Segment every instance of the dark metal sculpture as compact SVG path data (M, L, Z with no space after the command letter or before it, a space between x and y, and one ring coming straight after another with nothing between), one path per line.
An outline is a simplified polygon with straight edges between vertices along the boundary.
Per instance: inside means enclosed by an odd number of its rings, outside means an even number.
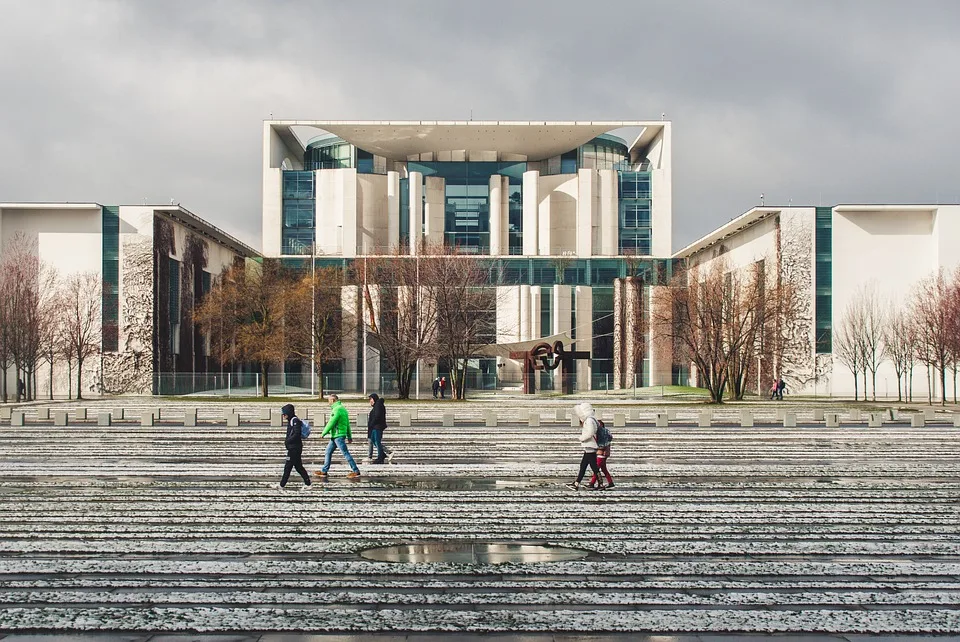
M552 346L546 342L537 344L527 352L511 352L509 358L523 360L523 393L528 394L535 394L536 390L535 381L535 375L537 370L554 370L562 365L562 394L572 394L574 390L574 369L576 360L583 359L590 360L590 351L565 351L562 341L557 340Z

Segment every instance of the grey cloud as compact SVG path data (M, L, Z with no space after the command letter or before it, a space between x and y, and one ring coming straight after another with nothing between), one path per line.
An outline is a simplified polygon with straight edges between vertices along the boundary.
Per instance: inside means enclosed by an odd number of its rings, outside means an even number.
M956 172L960 129L952 115L960 95L954 69L960 57L960 5L953 2L822 1L548 2L262 2L251 0L137 2L40 0L28 3L0 0L0 109L0 200L97 200L109 203L177 200L218 225L259 247L261 120L269 115L293 118L462 118L505 119L658 118L662 111L674 122L674 245L678 248L757 203L761 190L769 202L960 201Z

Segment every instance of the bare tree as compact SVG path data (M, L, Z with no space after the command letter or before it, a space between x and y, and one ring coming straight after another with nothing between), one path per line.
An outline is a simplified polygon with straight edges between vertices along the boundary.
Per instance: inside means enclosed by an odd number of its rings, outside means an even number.
M292 290L292 276L284 270L278 261L267 260L257 269L247 269L242 265L230 267L222 273L201 304L194 309L193 319L210 338L211 351L223 365L244 361L255 362L259 367L261 395L269 397L268 375L273 364L282 363L293 354L293 338L287 334L286 324L301 324L309 320L310 313L297 306L290 298Z
M83 387L83 365L86 360L100 352L101 344L101 281L98 274L90 272L73 275L67 279L63 292L64 322L61 331L61 338L68 358L76 361L77 399L82 399Z
M14 334L15 334L12 290L14 286L14 279L9 255L5 252L0 260L0 380L0 387L3 403L8 403L8 384L7 380L9 368L13 365L14 357Z
M951 316L952 299L955 288L949 283L942 268L933 275L922 280L918 285L913 298L912 309L916 321L917 341L919 349L918 355L922 363L939 375L942 405L946 404L945 379L946 370L951 361L951 347L953 339L951 335L953 323ZM928 400L933 401L932 384Z
M721 403L730 377L732 363L743 359L743 352L753 348L761 319L763 281L754 275L744 277L737 273L727 271L725 262L718 260L703 272L695 267L685 274L678 275L673 290L673 303L670 318L656 319L655 323L665 329L675 341L679 357L691 361L697 369L699 383L709 391L714 402Z
M891 306L886 315L886 320L884 330L884 340L886 352L897 376L898 401L903 401L904 396L907 392L907 384L908 374L914 362L915 346L916 342L914 328L909 315L905 311Z
M343 271L337 268L327 267L306 274L295 283L288 299L300 312L301 320L305 312L313 315L309 323L303 321L287 324L287 331L293 339L294 354L306 361L312 360L319 383L319 396L324 397L323 380L323 364L341 359L343 340L356 333L356 325L342 310L342 288L345 282Z
M876 401L876 374L879 367L886 358L886 345L884 339L884 329L886 325L886 319L884 307L877 292L876 286L872 284L861 289L854 295L853 304L857 310L856 318L857 322L856 330L862 351L862 365L864 373L864 396L866 400L867 371L871 374L872 400Z
M864 350L858 326L859 311L854 301L850 301L840 322L836 325L833 335L833 351L838 360L850 370L854 378L854 390L855 400L859 400L858 377L864 366L865 359ZM863 396L866 400L866 390Z
M371 257L355 264L356 273L355 278L360 288L368 318L363 321L373 343L396 374L399 399L409 399L411 385L419 360L436 356L437 316L433 298L425 285L426 263L429 258L419 255L413 257L398 255Z
M451 371L451 390L454 399L464 399L466 390L465 384L469 360L477 355L483 346L496 342L496 287L488 287L488 272L478 257L459 254L456 250L449 248L435 248L432 256L427 257L422 268L424 281L427 285L427 295L433 302L433 308L436 312L436 345L439 356L449 359Z

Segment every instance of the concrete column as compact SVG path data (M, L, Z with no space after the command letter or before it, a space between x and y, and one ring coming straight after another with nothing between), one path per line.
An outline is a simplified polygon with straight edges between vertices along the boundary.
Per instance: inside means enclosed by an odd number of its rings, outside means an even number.
M613 170L599 170L599 195L600 205L599 209L600 223L600 254L608 256L614 256L618 254L619 229L618 221L619 215L619 200L617 180L618 174Z
M418 255L422 237L423 201L423 187L422 183L423 179L422 173L418 172L409 172L409 224L410 256Z
M552 325L551 334L558 334L564 332L570 333L571 327L572 286L558 284L553 286L552 303ZM562 390L563 378L574 373L564 371L564 367L560 366L555 372L555 389ZM566 345L566 349L570 350L572 346Z
M527 285L520 285L520 292L519 300L520 308L520 318L519 341L525 341L531 339L531 286Z
M523 255L536 256L539 248L539 171L529 171L523 173Z
M509 199L510 193L509 176L501 176L501 231L500 242L501 252L504 256L509 254L509 221L510 203Z
M575 345L577 350L586 351L592 354L593 350L592 342L593 336L592 327L593 323L592 286L576 286L576 304L577 314L576 341ZM579 391L586 391L591 389L591 376L592 370L591 361L581 360L577 362L577 386Z
M400 241L400 179L399 172L393 171L387 171L387 214L388 218L387 233L387 239L388 253L399 247Z
M650 356L650 385L671 385L672 381L673 349L673 341L669 335L672 316L672 296L669 288L665 286L651 286L650 291L650 313L651 323L649 352Z
M502 176L495 174L490 177L489 184L489 228L490 232L489 241L490 248L489 253L492 256L497 256L508 253L507 249L501 250L501 241L503 217L503 185Z
M344 286L341 290L341 303L344 326L350 328L359 328L358 310L359 286ZM358 371L357 346L358 335L354 332L345 332L342 337L342 353L344 357L344 375L345 381L353 381L352 376Z
M553 219L552 212L551 193L546 189L542 189L538 184L538 191L542 197L538 206L538 253L544 256L548 256L552 254L552 231Z
M595 193L594 186L595 172L591 169L579 169L578 174L577 223L576 236L576 252L578 257L588 257L592 255L592 231L594 219L594 197Z
M434 246L442 245L444 241L445 179L433 176L427 176L425 183L424 216L424 235L427 243Z
M617 278L614 282L613 292L614 298L613 304L614 314L613 343L614 341L613 354L614 361L613 368L613 380L615 390L619 390L622 386L623 376L625 368L624 347L624 339L623 335L624 327L624 308L623 279Z
M630 388L634 387L634 382L641 383L637 379L637 363L642 356L639 344L643 337L642 330L643 318L640 307L640 289L643 284L633 277L627 277L624 282L624 316L623 323L624 345L624 361L623 382L625 387Z
M353 257L357 256L360 239L357 208L358 202L357 193L358 189L356 168L339 170L340 174L342 194L342 215L343 219L342 236L342 253L344 257Z
M541 323L542 301L541 286L530 286L530 322L529 339L536 339L549 334L549 328L542 328Z

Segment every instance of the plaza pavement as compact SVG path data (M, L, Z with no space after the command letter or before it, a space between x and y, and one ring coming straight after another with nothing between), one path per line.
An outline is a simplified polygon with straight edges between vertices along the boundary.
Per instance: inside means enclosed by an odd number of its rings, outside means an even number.
M741 427L740 409L717 410L710 427L696 427L701 407L673 407L675 418L667 428L653 425L659 406L601 406L616 437L610 464L617 486L608 492L566 490L579 459L577 429L555 415L570 404L542 399L479 404L389 404L386 443L397 450L391 466L361 465L363 477L349 482L343 462L335 459L331 480L303 493L295 477L283 492L275 488L283 465L283 431L258 420L263 404L161 403L146 398L85 402L90 420L59 428L33 417L42 406L29 406L23 428L0 420L0 635L7 642L43 635L91 635L122 639L290 640L326 633L345 639L444 639L455 633L483 639L571 640L604 633L631 640L736 640L769 633L829 640L904 639L914 634L960 635L960 432L949 415L933 415L923 428L911 428L905 417L877 428L848 420L835 429L813 420L812 407L758 406L755 427ZM385 562L360 557L360 550L396 544L450 545L463 542L562 546L586 552L583 559L529 563ZM160 405L160 421L151 428L131 419L98 428L96 411L123 406L129 419ZM316 432L304 449L308 470L317 470L324 446ZM784 428L776 409L796 411L799 427ZM182 412L198 406L199 427L183 427ZM399 427L399 411L418 411L410 427ZM614 411L638 417L613 429ZM239 412L240 426L225 426L226 411ZM352 452L365 457L366 442L359 434ZM541 417L540 427L519 420L533 412ZM441 426L446 412L456 413L456 426ZM483 425L491 409L497 413L497 426ZM351 416L366 406L348 401Z

